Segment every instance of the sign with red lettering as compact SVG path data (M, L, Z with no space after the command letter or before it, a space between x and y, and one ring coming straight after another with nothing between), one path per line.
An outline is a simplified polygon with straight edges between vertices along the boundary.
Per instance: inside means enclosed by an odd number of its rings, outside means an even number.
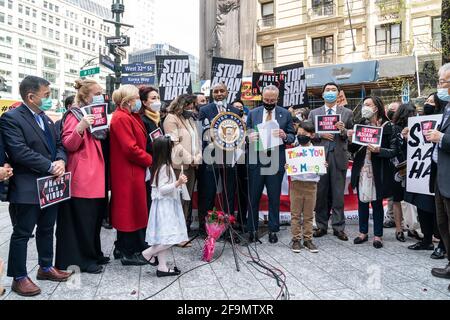
M371 145L375 146L380 147L382 142L383 128L360 125L355 125L354 130L353 139L353 143L359 145L366 146Z
M339 114L335 115L324 115L316 116L315 122L316 132L318 134L332 133L333 134L340 133L340 129L336 128L336 123L340 122L341 120L341 116L342 115Z
M99 104L97 105L90 105L85 107L81 109L84 115L94 115L94 123L90 128L91 133L102 130L107 129L108 129L107 104Z
M71 173L69 172L60 177L51 176L37 179L37 184L39 199L40 208L43 209L67 200L71 198Z

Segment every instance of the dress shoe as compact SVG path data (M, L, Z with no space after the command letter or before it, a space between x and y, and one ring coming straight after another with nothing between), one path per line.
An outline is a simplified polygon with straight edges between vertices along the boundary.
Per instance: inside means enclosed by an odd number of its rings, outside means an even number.
M431 242L431 244L427 244L422 241L408 247L408 249L416 251L425 251L425 250L429 251L433 251L434 250L434 246Z
M347 241L349 240L348 237L344 231L334 231L334 236L336 236L339 240L343 241Z
M152 266L155 267L157 267L159 264L159 260L157 256L154 256L153 258L152 256L150 260L147 260L147 263ZM144 259L147 259L144 257L143 255Z
M64 272L52 267L46 272L41 268L39 268L37 275L37 280L44 281L61 282L65 282L72 276L73 272Z
M320 238L326 235L327 235L327 230L319 229L315 231L313 235L313 237L318 238Z
M121 260L122 265L125 266L143 266L148 264L148 261L143 257L141 253L136 253L129 257L128 257L124 255Z
M102 258L101 256L97 262L98 265L105 265L109 263L110 263L110 258L108 257L103 256Z
M115 260L118 260L123 258L123 256L121 252L121 251L116 248L115 247L113 254Z
M101 274L103 271L103 267L100 265L94 264L90 266L83 272L90 274Z
M436 277L441 278L450 279L450 263L444 268L433 268L432 271L432 275Z
M38 295L41 293L41 289L35 284L33 283L29 277L24 278L18 281L13 280L11 290L21 296L30 297Z
M437 260L445 259L445 250L439 247L437 247L431 255L431 258Z
M418 241L422 241L423 239L419 234L418 232L414 230L415 231L408 230L407 235L409 237L417 239Z
M363 237L365 238L358 237L354 239L354 244L357 245L362 244L366 242L368 242L369 238L368 236Z
M170 270L170 269L166 272L158 270L157 271L157 277L159 278L166 277L179 276L181 273L181 271L176 268L172 269L174 270Z
M383 245L382 241L378 240L375 240L373 243L374 248L379 249L383 248Z
M269 233L269 243L274 244L278 243L278 238L276 233Z
M384 228L393 228L397 225L395 225L395 221L390 220L386 220L383 225Z

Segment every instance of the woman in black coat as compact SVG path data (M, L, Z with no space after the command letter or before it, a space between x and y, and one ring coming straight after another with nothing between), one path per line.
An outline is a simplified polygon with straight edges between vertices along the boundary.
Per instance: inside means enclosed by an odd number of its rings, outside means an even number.
M368 241L369 215L369 205L371 204L373 209L374 229L374 239L373 246L378 249L383 247L382 236L383 238L383 223L384 217L383 200L392 196L392 188L388 187L394 183L393 167L390 160L396 156L398 152L397 146L399 133L385 115L385 111L382 100L377 97L369 97L364 100L363 108L361 112L362 116L361 124L377 127L383 127L383 131L381 147L377 147L370 145L367 147L354 144L349 145L349 150L353 155L354 160L352 170L352 176L351 180L353 188L357 188L359 201L358 207L360 236L354 240L354 244L361 244ZM353 131L349 130L349 139L352 139Z

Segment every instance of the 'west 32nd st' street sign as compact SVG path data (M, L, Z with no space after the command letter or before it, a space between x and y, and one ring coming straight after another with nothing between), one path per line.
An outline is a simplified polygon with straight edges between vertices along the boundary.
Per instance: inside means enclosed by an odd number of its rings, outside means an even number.
M132 64L130 64L122 65L122 72L125 73L154 73L155 71L155 64L154 64L134 63Z

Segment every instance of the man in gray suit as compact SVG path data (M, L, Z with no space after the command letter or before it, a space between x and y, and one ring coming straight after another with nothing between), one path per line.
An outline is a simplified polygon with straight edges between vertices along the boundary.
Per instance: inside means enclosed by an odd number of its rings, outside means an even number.
M438 129L429 132L427 136L428 141L435 143L433 155L432 175L435 179L436 207L437 221L441 237L445 245L447 252L450 252L450 181L448 177L450 173L450 62L441 67L439 74L439 84L438 95L441 100L448 103L444 111L443 121ZM450 279L450 255L448 255L449 263L445 268L436 268L432 269L432 274L437 277L441 278ZM448 289L450 290L450 285Z
M327 83L323 89L323 97L325 101L325 105L312 111L309 116L309 120L315 123L316 117L323 115L341 115L341 121L336 125L340 132L339 134L323 134L316 136L315 141L317 146L324 146L327 154L328 169L328 173L321 177L318 187L316 209L316 222L318 229L314 234L314 237L321 237L327 234L330 215L331 217L334 235L343 241L349 241L345 231L344 196L346 177L349 162L347 130L353 128L353 115L352 111L344 107L337 106L337 100L339 92L339 86L334 83Z

